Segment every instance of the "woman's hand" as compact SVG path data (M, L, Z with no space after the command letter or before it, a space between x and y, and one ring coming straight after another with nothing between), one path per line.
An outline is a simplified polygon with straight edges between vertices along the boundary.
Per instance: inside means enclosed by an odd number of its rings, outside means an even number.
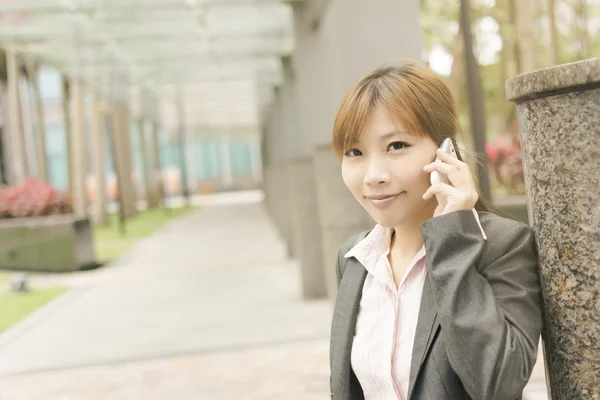
M445 199L445 202L441 202L434 212L434 216L441 215L460 210L472 210L478 199L478 195L471 172L467 164L438 149L437 154L440 159L422 168L427 172L437 171L446 175L452 185L441 183L431 186L422 197L426 200L430 199L434 195Z

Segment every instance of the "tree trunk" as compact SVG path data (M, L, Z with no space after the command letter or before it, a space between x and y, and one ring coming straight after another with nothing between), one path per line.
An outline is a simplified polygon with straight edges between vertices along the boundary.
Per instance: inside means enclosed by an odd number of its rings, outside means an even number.
M579 46L579 52L578 59L585 59L589 57L590 53L590 48L588 26L588 22L587 7L586 0L578 0L576 7L576 18L578 27L577 32L578 32Z
M519 57L519 73L524 73L533 71L537 69L536 48L534 40L534 5L532 1L521 1L514 1L515 9L517 36L517 42Z
M551 50L551 65L559 65L560 61L559 42L556 22L555 7L555 0L547 0L548 13L549 17L550 28Z
M463 35L465 46L467 77L468 85L472 133L475 150L481 159L477 169L479 185L483 198L491 202L491 192L489 180L488 169L489 164L485 150L486 137L484 97L483 92L478 64L473 51L471 28L470 4L469 0L461 0L460 7L460 23L463 27Z

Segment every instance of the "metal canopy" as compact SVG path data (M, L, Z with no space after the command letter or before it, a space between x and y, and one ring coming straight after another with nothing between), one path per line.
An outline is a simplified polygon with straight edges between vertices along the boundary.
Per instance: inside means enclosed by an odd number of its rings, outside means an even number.
M88 88L109 100L128 99L135 114L152 109L159 101L163 125L172 131L176 129L178 121L177 103L183 104L184 120L190 131L207 126L243 126L256 127L258 118L272 100L273 88L282 82L281 57L290 54L293 48L293 27L291 6L279 0L0 0L0 46L13 46L18 51L55 67L68 75L82 79Z

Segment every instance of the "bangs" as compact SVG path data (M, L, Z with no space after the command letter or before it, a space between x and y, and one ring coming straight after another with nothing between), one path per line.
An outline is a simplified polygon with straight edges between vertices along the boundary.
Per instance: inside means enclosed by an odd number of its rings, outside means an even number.
M346 151L358 142L367 120L376 106L381 106L387 109L395 123L402 126L404 132L408 134L422 137L427 135L419 121L418 113L426 111L422 103L418 98L417 90L411 87L410 83L404 74L395 70L385 68L376 71L364 78L351 88L343 100L334 123L332 144L338 157L342 158Z

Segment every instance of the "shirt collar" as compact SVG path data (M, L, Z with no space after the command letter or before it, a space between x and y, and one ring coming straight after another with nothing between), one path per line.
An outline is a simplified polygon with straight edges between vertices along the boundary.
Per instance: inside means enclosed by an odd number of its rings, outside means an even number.
M356 257L363 265L367 265L370 258L376 258L389 251L393 229L390 227L384 227L376 223L376 225L369 234L349 250L344 256L345 258ZM479 216L476 210L474 208L473 211L474 217L479 227L484 240L488 240L481 224Z
M366 237L361 240L344 255L345 258L355 257L364 265L369 265L373 261L375 261L380 256L388 252L390 247L391 239L393 228L389 227L384 227L378 224L377 224Z

